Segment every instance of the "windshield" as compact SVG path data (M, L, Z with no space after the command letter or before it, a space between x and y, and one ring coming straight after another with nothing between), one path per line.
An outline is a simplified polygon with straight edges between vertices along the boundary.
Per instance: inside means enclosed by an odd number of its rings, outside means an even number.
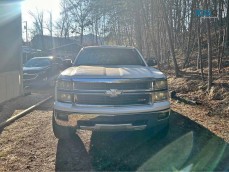
M24 66L27 67L43 67L51 65L51 63L50 59L44 58L33 58L35 59L30 59L30 60L26 62Z
M97 49L93 48L91 49L85 49L79 53L79 54L75 61L74 66L87 65L91 66L104 65L138 65L145 66L145 65L138 52L134 49L121 49L103 48Z

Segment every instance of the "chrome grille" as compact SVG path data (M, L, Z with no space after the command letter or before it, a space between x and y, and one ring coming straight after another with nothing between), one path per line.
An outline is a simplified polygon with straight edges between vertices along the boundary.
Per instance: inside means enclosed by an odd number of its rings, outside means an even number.
M144 82L122 83L94 83L76 82L74 83L75 97L75 102L76 104L97 105L137 105L149 104L151 101L151 96L149 92L145 92L142 90L149 90L151 87L151 82L147 81L148 82ZM123 92L122 94L113 97L108 95L106 95L106 91L111 90L113 89L116 90ZM134 92L135 93L127 93L125 92L129 90L130 90ZM137 91L141 91L141 93L139 92Z
M115 97L111 97L103 95L77 95L77 99L76 103L79 104L97 105L130 105L139 104L139 105L143 104L147 104L150 102L150 98L149 94L136 94L132 95L122 95Z
M150 84L152 83L148 82L132 83L87 83L79 82L74 84L74 89L79 90L108 90L112 89L123 90L134 90L145 89L149 89L151 85Z

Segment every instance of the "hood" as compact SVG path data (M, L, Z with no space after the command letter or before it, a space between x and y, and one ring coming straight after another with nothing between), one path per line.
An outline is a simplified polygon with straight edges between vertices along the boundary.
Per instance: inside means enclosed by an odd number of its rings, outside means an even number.
M44 66L46 67L23 67L23 72L26 73L35 73L40 72L49 68L49 66Z
M164 78L165 76L163 73L158 70L157 69L146 66L80 66L76 67L72 67L67 69L61 73L60 77L63 78L67 77L76 78L90 78L97 79L95 78L101 79L99 78L106 79L106 78L113 79L125 79L134 78L138 79L143 78Z

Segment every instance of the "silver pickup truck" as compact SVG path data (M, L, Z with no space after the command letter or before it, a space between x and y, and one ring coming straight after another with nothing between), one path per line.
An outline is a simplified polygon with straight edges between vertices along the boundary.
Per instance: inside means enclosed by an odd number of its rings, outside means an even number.
M73 66L62 72L57 81L55 89L55 98L53 116L52 122L54 135L60 139L66 139L75 134L77 129L97 131L120 131L153 130L168 131L169 125L170 107L170 103L168 99L168 89L166 76L158 70L148 66L144 59L137 49L132 47L108 46L97 46L93 47L86 47L81 50L74 61Z

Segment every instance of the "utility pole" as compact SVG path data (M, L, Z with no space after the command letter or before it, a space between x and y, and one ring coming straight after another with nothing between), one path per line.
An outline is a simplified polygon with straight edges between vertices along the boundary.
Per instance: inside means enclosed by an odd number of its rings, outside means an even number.
M52 11L51 9L50 16L50 35L52 39L53 26L52 28L53 25L52 16Z
M26 31L26 41L25 45L28 46L29 46L28 43L28 34L27 21L24 21L25 25L24 28ZM25 63L28 59L28 56L26 51ZM24 63L24 58L23 61Z
M26 45L28 45L28 34L27 21L24 21L25 23L24 29L26 30Z
M53 28L52 15L52 8L49 14L50 14L50 22L49 20L50 24L49 22L50 26L50 31L51 41L52 39L51 43L51 47L53 48Z

